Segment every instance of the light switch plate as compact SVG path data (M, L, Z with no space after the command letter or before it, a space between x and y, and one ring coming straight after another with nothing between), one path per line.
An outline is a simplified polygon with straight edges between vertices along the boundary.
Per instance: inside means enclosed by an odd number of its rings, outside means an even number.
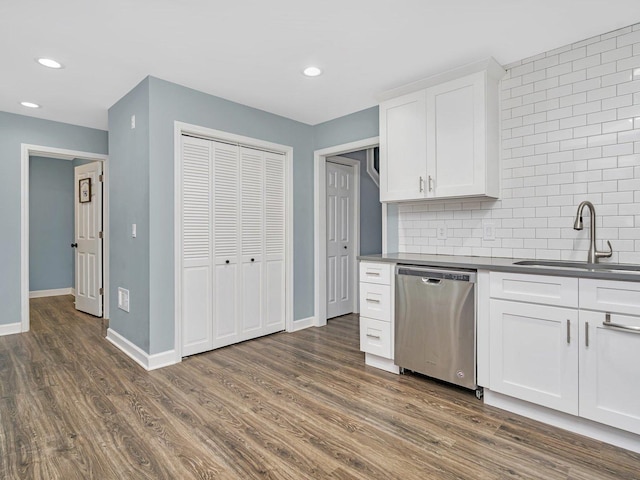
M135 129L136 125L136 120L135 115L132 115L131 118L131 129Z
M129 290L124 288L118 287L118 308L127 312L129 312L129 297Z
M132 224L132 229L131 234L132 238L136 238L137 234L137 226L136 224Z

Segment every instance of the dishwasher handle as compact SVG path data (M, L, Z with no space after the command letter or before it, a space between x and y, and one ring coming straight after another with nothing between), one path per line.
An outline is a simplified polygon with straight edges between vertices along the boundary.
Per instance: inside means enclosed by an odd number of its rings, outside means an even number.
M423 277L422 278L422 283L429 286L441 286L442 284L442 280L437 278Z

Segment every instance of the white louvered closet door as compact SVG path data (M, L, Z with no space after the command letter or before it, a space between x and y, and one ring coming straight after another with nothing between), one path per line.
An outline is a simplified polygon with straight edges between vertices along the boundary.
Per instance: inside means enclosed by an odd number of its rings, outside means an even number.
M262 334L264 304L263 283L264 213L264 181L263 158L264 152L253 149L242 147L240 151L241 185L241 238L242 288L241 327L243 335L248 338L252 337L253 333Z
M187 356L212 349L212 303L211 299L212 277L211 196L211 168L212 142L194 138L182 136L182 186L181 190L182 214L182 262L183 266L182 277L182 355Z
M285 155L265 152L264 157L265 178L264 182L265 198L264 204L265 208L265 295L266 300L265 311L265 333L271 333L285 329L285 281L286 277L285 250L285 187L286 183L285 172Z
M182 198L183 220L182 355L186 356L283 330L285 323L285 156L220 142L183 137Z
M239 162L239 147L219 142L213 142L213 186L214 216L213 221L214 243L214 284L213 293L214 303L213 326L213 349L242 341L242 334L239 322L239 308L241 304L240 292L239 245L240 238L239 197L240 175Z

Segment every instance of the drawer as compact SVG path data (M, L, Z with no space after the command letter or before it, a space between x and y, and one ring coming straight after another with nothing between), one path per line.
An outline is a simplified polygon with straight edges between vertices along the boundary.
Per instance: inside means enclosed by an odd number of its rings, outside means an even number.
M391 336L391 323L364 317L360 317L360 350L369 353L382 357L392 359Z
M394 264L386 263L360 262L360 282L366 282L387 285L391 285L392 272Z
M580 308L640 316L640 283L631 282L585 279L580 279L579 283L580 287Z
M578 308L578 279L574 278L497 272L490 272L490 297L494 298L549 305Z
M373 318L382 321L391 322L391 287L388 285L382 285L362 282L360 285L360 315L364 317Z

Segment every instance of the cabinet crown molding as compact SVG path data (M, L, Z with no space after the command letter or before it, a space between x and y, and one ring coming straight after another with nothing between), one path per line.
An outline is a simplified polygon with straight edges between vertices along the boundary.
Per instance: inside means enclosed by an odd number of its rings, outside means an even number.
M376 99L380 102L388 100L403 95L411 93L437 85L451 80L482 71L486 71L488 76L499 80L505 75L506 71L492 56L488 58L440 73L402 86L387 90L376 95Z

